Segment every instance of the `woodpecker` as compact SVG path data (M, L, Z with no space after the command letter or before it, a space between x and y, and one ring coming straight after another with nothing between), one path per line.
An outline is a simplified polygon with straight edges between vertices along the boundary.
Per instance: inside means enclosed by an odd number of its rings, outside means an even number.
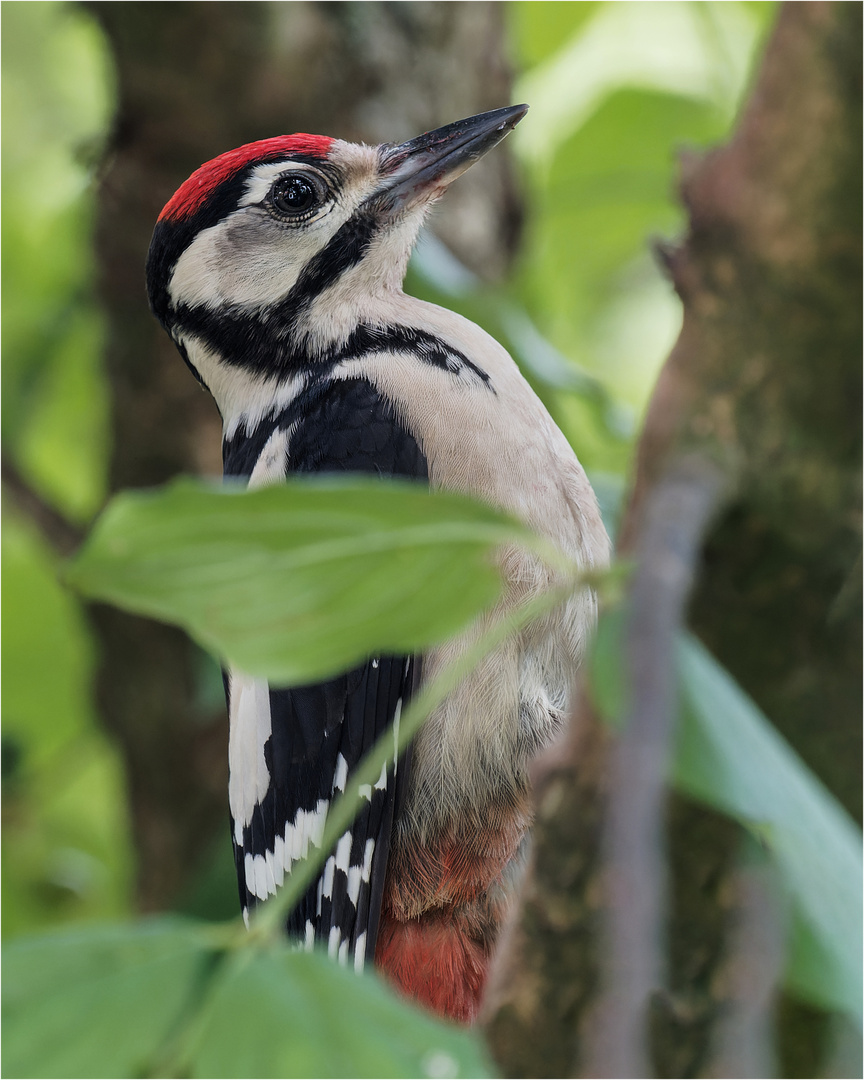
M502 346L464 317L404 294L401 284L424 216L450 183L512 130L528 110L523 104L473 116L402 143L366 146L308 133L275 137L241 146L202 165L169 199L156 224L146 268L150 306L198 380L210 391L222 416L224 473L255 487L310 473L369 473L466 493L518 516L587 571L608 559L608 541L589 482L568 443ZM372 960L398 988L441 1014L467 1022L477 1014L490 953L511 895L531 817L528 788L529 762L553 740L566 712L571 681L596 616L596 596L584 588L556 611L500 647L428 718L410 748L365 794L362 812L325 860L319 879L288 919L288 933L360 969ZM243 912L276 892L294 863L320 844L328 807L379 735L395 724L416 687L458 656L479 631L477 627L421 656L372 656L359 667L314 685L282 687L230 668L225 677L228 705L231 827ZM549 588L553 571L515 546L498 555L506 586L501 611Z

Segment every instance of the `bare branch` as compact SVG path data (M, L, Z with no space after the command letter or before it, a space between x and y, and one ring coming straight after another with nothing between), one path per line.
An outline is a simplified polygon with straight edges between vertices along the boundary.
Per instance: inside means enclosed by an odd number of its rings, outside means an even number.
M636 570L630 595L626 645L630 706L626 729L613 751L604 842L607 904L603 925L605 984L590 1031L583 1075L602 1077L651 1076L648 1054L648 1007L650 995L662 984L665 884L663 820L669 753L676 709L674 649L704 532L723 492L723 473L707 459L690 456L674 461L647 501Z

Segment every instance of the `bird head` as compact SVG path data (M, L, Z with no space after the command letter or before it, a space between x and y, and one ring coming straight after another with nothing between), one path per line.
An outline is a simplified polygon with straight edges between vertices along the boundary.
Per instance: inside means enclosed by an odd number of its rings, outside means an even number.
M523 118L528 106L520 105L491 111L448 125L397 145L365 146L323 136L300 134L265 139L234 149L202 165L177 190L159 215L148 258L147 278L151 307L197 375L211 390L222 408L218 386L225 382L225 366L261 376L291 375L362 322L374 322L381 297L401 289L407 262L427 210L453 180L500 141Z

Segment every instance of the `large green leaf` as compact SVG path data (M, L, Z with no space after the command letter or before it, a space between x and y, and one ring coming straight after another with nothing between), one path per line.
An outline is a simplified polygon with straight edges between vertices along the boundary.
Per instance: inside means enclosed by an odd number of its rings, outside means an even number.
M207 1004L190 1055L193 1077L485 1077L493 1075L477 1040L467 1032L441 1022L400 1000L373 975L359 977L320 954L303 953L280 947L267 952L245 951L229 959Z
M153 1066L163 1044L191 1003L210 956L204 935L191 924L164 920L127 926L100 926L16 941L3 950L3 1074L12 1077L128 1077L144 1075Z
M400 999L373 974L358 976L320 954L300 953L283 941L268 946L224 949L228 942L238 943L233 930L166 918L114 926L97 926L19 941L3 949L3 1067L6 1077L97 1077L191 1075L201 1077L483 1077L493 1075L478 1040L467 1031L439 1021Z
M121 494L109 507L68 572L69 581L87 595L182 626L207 647L246 671L289 683L319 678L380 652L422 649L458 630L499 595L501 583L491 555L497 546L509 543L540 544L526 529L488 508L452 494L430 493L418 485L362 479L295 481L253 492L210 488L186 479L158 491Z
M847 1012L858 1021L861 1012L862 904L861 834L849 816L776 731L755 704L694 638L682 638L678 653L683 704L674 779L681 790L737 818L756 831L773 854L792 896L795 924L787 972L787 985L817 1004Z

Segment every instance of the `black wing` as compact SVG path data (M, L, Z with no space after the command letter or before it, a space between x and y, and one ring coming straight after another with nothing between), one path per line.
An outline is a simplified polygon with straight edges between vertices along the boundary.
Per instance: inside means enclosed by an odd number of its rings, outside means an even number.
M419 676L418 658L381 656L323 683L293 688L270 687L266 681L231 672L226 679L231 720L231 769L232 836L243 912L276 890L293 864L320 843L327 810L367 751L399 716ZM427 463L418 445L398 419L392 405L365 379L324 379L312 385L292 405L251 432L225 442L225 475L251 475L259 459L286 446L285 473L356 471L428 480ZM408 760L406 754L369 789L362 812L328 857L320 877L288 918L288 932L310 944L324 941L332 953L359 966L373 956L397 790L405 782Z

